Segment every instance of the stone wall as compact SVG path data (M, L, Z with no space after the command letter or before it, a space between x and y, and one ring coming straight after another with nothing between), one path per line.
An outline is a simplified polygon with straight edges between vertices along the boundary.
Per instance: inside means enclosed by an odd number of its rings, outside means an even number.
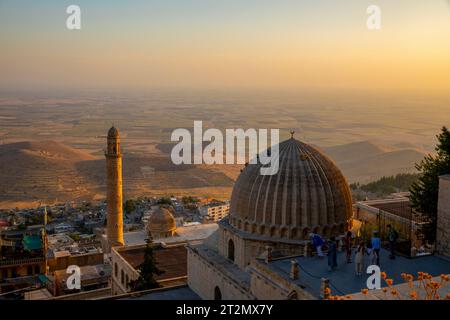
M437 222L437 241L436 245L437 253L443 256L450 258L450 175L440 176L439 191L438 211Z
M313 300L317 299L310 294L310 293L296 285L293 280L287 279L267 267L265 262L254 260L251 265L248 271L250 272L251 278L251 293L259 300Z
M111 252L112 268L112 284L111 289L113 295L123 294L129 292L128 282L135 280L139 277L139 273L120 255L120 248L112 248ZM128 247L130 248L139 247L139 246Z
M299 242L295 243L287 243L278 241L275 239L269 242L262 239L261 240L244 238L240 236L240 231L229 229L220 224L219 229L219 241L218 245L219 253L224 257L228 258L229 242L231 239L234 244L234 263L237 265L243 270L249 265L254 258L259 257L266 251L266 246L268 245L272 247L274 253L278 253L284 256L302 255L304 251L304 244Z
M220 290L221 296L223 300L249 300L254 299L251 295L236 284L233 280L228 278L221 272L214 267L214 265L206 260L198 254L188 247L188 284L191 289L203 299L212 300L215 298L216 287Z
M61 257L50 259L48 261L48 265L50 273L51 272L58 270L68 269L66 268L71 265L83 266L92 265L103 264L104 260L103 252L98 252L96 253L91 253L76 255L69 255Z

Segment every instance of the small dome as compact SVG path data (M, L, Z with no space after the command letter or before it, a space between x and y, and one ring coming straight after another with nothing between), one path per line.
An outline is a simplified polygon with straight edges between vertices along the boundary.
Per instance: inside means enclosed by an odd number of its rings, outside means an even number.
M316 231L324 235L335 235L345 232L351 220L352 212L352 203L350 190L346 180L332 160L318 150L307 144L292 138L279 144L279 172L274 175L260 175L261 164L253 164L247 165L238 178L234 186L231 199L229 222L234 226L243 231L275 238L281 238L295 240L301 240L307 238L309 232Z
M119 137L119 133L118 129L113 126L109 129L108 133L108 137L112 137L114 138Z
M155 210L154 210L152 214L149 219L148 223L147 228L153 237L158 238L172 236L176 229L176 223L174 218L171 212L165 208L161 207Z

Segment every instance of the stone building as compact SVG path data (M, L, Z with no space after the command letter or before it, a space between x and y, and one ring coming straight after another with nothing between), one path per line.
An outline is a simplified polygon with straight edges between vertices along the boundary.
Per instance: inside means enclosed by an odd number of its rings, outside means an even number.
M311 232L317 232L327 237L343 234L351 226L352 210L351 194L346 180L334 163L326 156L316 149L293 138L279 144L279 170L277 174L269 176L260 174L261 164L248 164L238 178L233 189L229 216L219 222L219 230L202 245L188 247L188 283L191 289L204 299L254 299L313 298L296 283L295 276L276 280L273 272L264 265L276 257L302 255Z
M109 129L107 139L107 149L105 153L107 174L106 173L107 185L107 229L106 236L110 247L124 244L123 237L123 207L122 184L122 156L120 146L120 135L118 130L114 126Z
M0 293L14 290L23 287L33 285L36 281L39 275L46 274L47 265L46 252L46 235L42 232L41 234L23 235L23 239L4 239L0 234Z
M161 207L156 207L153 211L148 221L147 225L147 229L154 239L170 237L174 235L176 230L176 222L171 212L167 208Z
M444 175L440 177L439 190L438 206L437 227L437 253L445 257L450 258L450 175Z
M112 294L115 295L123 294L131 291L130 281L138 279L139 275L139 266L144 260L146 245L136 245L132 246L114 247L111 251L112 264L113 268L112 279ZM153 244L153 252L158 268L163 271L163 274L154 277L162 287L182 284L186 284L187 270L186 255L186 250L185 243L178 243L169 245L161 244Z
M109 264L99 263L101 264L92 264L80 266L80 289L67 289L67 282L69 275L66 270L67 269L55 271L52 276L49 276L50 282L49 289L52 289L52 292L55 297L84 292L95 291L99 289L103 289L110 288L110 285L112 269Z
M199 212L202 218L207 222L217 222L226 217L229 213L230 204L227 202L213 202L206 205L199 207Z

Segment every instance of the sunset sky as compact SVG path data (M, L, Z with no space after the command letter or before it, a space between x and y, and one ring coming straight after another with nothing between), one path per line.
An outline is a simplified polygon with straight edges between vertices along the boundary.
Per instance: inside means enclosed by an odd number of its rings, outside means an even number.
M349 0L345 1L325 0L159 0L102 1L98 0L48 1L0 0L0 89L53 89L87 88L110 89L141 89L165 87L208 88L235 87L346 89L373 89L406 90L430 92L450 92L450 2L445 0ZM66 7L71 4L80 5L82 12L82 28L79 32L66 30ZM380 5L382 12L382 30L371 31L366 28L366 8L372 4Z

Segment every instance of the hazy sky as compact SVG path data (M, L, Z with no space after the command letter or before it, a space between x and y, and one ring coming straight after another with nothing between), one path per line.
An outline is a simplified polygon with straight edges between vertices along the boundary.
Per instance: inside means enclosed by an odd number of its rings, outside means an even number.
M95 1L91 0L49 1L0 0L0 89L64 88L139 89L159 87L192 87L199 88L242 87L304 88L337 89L342 88L411 90L429 92L450 92L450 6L447 0L350 0L344 1L326 0L128 0ZM82 13L82 28L79 32L66 30L66 7L71 4L80 5ZM382 12L382 31L369 31L366 26L367 15L366 8L371 4L380 5Z

